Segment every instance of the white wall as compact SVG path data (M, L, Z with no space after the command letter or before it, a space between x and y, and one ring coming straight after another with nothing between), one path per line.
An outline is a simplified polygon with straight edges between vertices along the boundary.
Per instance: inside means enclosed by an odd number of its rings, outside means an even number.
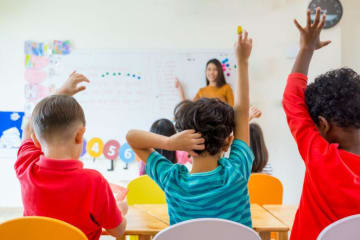
M91 0L64 0L60 2L48 0L25 1L0 0L0 110L22 110L24 102L23 95L23 68L24 63L23 46L25 40L43 41L56 39L61 40L70 39L76 48L181 48L231 48L235 39L236 27L239 24L247 28L254 39L254 48L251 63L251 84L252 102L259 106L264 112L263 118L259 120L264 130L272 164L274 169L274 175L280 178L284 185L284 203L297 203L299 200L304 172L304 166L298 154L296 146L289 132L280 103L287 75L292 67L293 59L286 59L286 51L297 46L298 34L292 22L293 17L303 21L307 2L302 0L143 0L134 1L114 0L99 1ZM324 31L323 37L333 41L332 45L316 54L311 70L311 76L341 65L341 58L345 58L342 51L342 24L330 30ZM12 165L16 156L10 159L6 158L0 159L0 206L21 206L21 199L19 186L13 172ZM355 0L346 0L347 7L351 8L350 2Z

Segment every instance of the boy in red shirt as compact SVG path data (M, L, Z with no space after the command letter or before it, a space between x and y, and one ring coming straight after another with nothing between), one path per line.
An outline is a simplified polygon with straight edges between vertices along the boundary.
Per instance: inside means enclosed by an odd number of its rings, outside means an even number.
M103 227L112 235L116 237L121 237L125 231L126 221L124 215L127 211L127 205L122 202L118 206L108 183L102 175L97 171L83 168L82 162L78 160L83 149L83 137L85 130L85 118L84 113L80 105L72 96L86 88L83 86L79 88L78 84L82 82L89 82L87 78L74 72L56 94L48 97L39 102L36 106L24 132L23 142L18 152L18 158L15 164L16 173L21 185L22 197L24 208L24 216L44 216L59 219L69 223L81 229L87 236L89 240L99 239Z
M328 45L330 41L320 42L320 34L325 22L325 15L320 18L320 9L317 9L315 19L311 24L310 12L307 13L307 25L303 28L295 19L295 24L300 32L300 49L292 71L289 77L283 98L283 105L291 132L297 143L299 151L305 163L306 169L301 199L294 223L290 240L311 240L316 239L320 232L328 225L344 217L360 213L360 76L351 69L343 68L331 71L317 77L314 82L307 86L307 75L310 62L314 51Z

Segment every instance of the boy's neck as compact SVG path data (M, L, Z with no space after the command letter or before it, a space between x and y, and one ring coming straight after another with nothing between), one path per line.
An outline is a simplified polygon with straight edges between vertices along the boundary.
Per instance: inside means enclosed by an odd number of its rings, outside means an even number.
M219 160L221 155L220 154L212 156L208 154L204 156L193 157L193 161L191 173L199 173L212 171L218 167L218 160Z
M77 159L76 154L72 151L70 147L66 146L47 146L42 149L43 153L44 153L45 157L52 159L61 160L70 160Z
M360 156L360 129L353 129L350 131L344 131L342 135L341 133L338 137L337 141L339 144L340 148L347 151Z

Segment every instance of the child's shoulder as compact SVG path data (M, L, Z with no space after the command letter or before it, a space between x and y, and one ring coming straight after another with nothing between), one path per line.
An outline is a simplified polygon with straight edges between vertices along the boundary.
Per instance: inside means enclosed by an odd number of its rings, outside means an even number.
M85 169L81 169L78 176L83 179L96 184L102 184L107 183L107 181L103 175L98 171L97 170L84 168Z

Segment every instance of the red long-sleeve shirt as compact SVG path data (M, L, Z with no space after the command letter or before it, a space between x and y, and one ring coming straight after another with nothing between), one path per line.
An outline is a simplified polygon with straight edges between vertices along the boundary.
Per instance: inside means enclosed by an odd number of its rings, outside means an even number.
M315 124L312 120L308 112L305 102L305 97L304 93L307 85L307 76L299 73L294 73L289 76L283 99L283 105L287 118L288 124L292 134L296 141L300 155L304 161L306 169L301 199L294 223L290 239L293 240L309 240L316 239L320 232L328 225L344 217L360 213L360 157L344 150L340 149L338 144L330 144L321 136Z

